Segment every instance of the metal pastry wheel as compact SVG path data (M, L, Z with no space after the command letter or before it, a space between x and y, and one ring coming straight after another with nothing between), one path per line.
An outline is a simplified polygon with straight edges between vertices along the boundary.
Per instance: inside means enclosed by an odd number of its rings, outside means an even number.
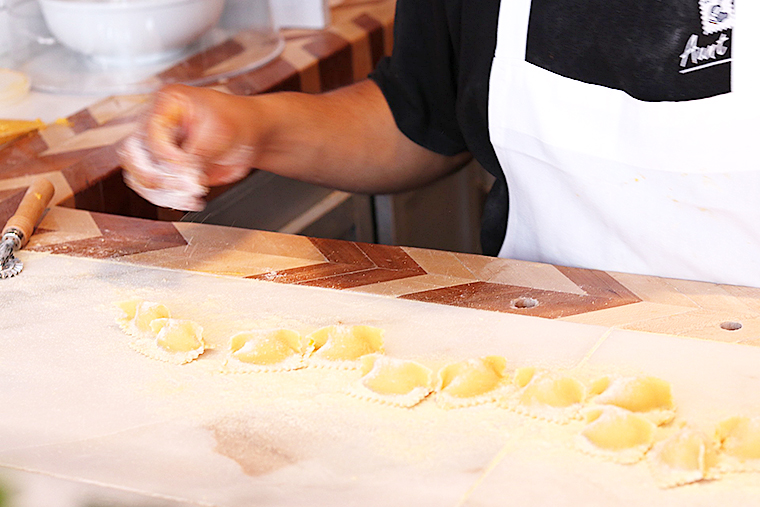
M9 278L19 274L23 268L23 263L14 256L15 252L27 243L40 219L43 215L54 194L54 186L47 179L39 178L27 190L16 212L5 224L0 241L0 279Z

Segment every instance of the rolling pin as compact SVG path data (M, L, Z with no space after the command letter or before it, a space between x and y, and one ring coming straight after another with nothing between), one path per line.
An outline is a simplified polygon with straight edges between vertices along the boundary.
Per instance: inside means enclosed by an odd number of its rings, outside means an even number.
M14 253L25 246L46 209L54 194L54 187L51 182L44 178L39 178L28 188L16 212L5 224L0 241L0 278L12 277L21 272L23 265L18 259L14 257Z

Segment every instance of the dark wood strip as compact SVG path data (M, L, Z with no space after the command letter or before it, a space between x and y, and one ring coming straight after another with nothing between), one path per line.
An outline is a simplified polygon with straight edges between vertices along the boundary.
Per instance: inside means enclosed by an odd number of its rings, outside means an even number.
M414 270L403 270L375 268L361 271L354 271L339 275L303 281L297 284L325 288L338 289L346 289L369 285L419 276L425 272L421 273Z
M303 91L302 86L301 74L293 67L294 72L283 78L278 81L271 80L272 82L263 85L262 93L280 92L289 91ZM274 65L290 65L289 63L279 59Z
M153 219L157 218L157 208L143 199L127 186L123 179L121 172L115 172L75 194L71 206L77 209L127 216ZM138 203L147 205L134 206Z
M16 177L23 177L38 174L52 172L61 171L67 168L81 160L85 154L89 153L92 150L82 150L77 152L59 153L45 157L29 159L25 163L16 165L10 168L3 168L0 174L0 178L4 179L8 179Z
M99 126L99 124L88 110L84 109L68 117L69 127L72 131L78 134Z
M154 251L186 245L186 241L172 223L132 218L99 213L90 213L101 233L101 237L91 238L31 248L34 250L83 257L104 259L111 258L117 258L135 254Z
M293 284L310 282L320 280L358 271L362 271L370 268L341 263L322 263L308 266L250 276L246 278L274 281L281 283Z
M83 155L79 160L62 169L61 172L66 179L73 191L75 195L91 187L106 178L116 173L120 173L120 165L117 153L117 145L109 145L101 147L85 150L78 152Z
M243 52L246 48L238 42L232 39L225 40L225 42L194 55L157 75L162 81L169 82L185 81L203 77L206 69L223 62Z
M265 92L278 91L300 91L301 87L300 76L297 69L292 64L281 58L277 58L268 64L262 67L240 75L232 77L225 85L233 94L247 96Z
M0 227L3 227L8 220L16 211L28 187L22 187L24 188L0 190Z
M183 246L188 243L176 228L173 223L125 217L101 213L90 213L93 219L104 236L112 236L121 235L126 239L132 239L137 242L138 241L159 242L173 246Z
M38 132L32 132L7 143L3 147L0 151L0 159L1 177L5 179L19 175L25 175L24 171L14 171L14 168L25 165L37 158L38 154L48 149L48 146Z
M406 299L473 308L487 309L497 311L509 311L511 307L511 302L518 297L526 295L530 290L526 288L485 282L473 282L471 283L463 284L424 291L401 296L402 299Z
M397 246L363 243L355 243L355 245L379 268L410 271L418 275L426 274L425 270L418 264L403 250Z
M621 284L606 272L602 271L559 266L555 267L575 284L591 296L597 296L611 298L615 299L619 298L633 302L642 301L635 294Z
M320 238L308 238L326 258L327 263L286 270L277 272L251 276L250 278L274 280L279 282L333 288L348 288L401 279L426 274L425 270L416 263L408 254L398 247Z
M367 32L370 45L372 66L374 68L377 64L385 55L384 29L382 23L366 13L363 13L352 20L354 24L358 25Z
M326 92L353 83L353 65L351 44L340 36L330 32L321 32L310 42L304 45L303 48L318 59L321 89Z
M373 268L377 266L356 243L332 239L320 238L309 238L312 243L324 256L327 261L331 263L344 263L354 267L354 270L360 270Z
M483 282L474 282L466 284L409 294L401 297L407 299L463 307L527 315L552 319L570 316L633 303L637 301L627 299L582 295ZM536 301L538 305L530 306L530 300Z
M129 123L137 121L140 115L148 107L141 107L137 108L134 108L126 112L122 115L113 118L105 122L100 126L111 126Z

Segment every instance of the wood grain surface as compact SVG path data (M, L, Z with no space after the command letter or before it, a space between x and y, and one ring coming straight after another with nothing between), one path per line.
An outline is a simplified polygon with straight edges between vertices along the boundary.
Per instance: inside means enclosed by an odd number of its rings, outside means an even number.
M454 306L517 314L625 329L760 346L760 289L574 268L443 251L312 238L301 236L192 223L155 221L59 207L54 207L43 220L27 248L31 250L71 256L110 259L140 265L226 275L242 278L366 293ZM11 204L21 197L21 190L7 194L6 201ZM0 221L12 213L12 205L0 208Z
M118 145L134 128L139 116L145 109L150 99L147 95L106 97L87 108L37 131L0 146L0 199L24 188L32 176L44 174L56 185L55 203L67 207L146 218L162 218L160 210L138 196L123 183L116 149ZM327 30L282 30L286 45L281 55L267 65L208 86L240 96L279 91L298 91L317 93L350 84L366 77L381 58L391 51L395 0L347 0L332 7L332 23ZM233 39L177 64L163 73L169 79L175 80L182 75L195 76L193 61L202 61L205 67L212 60L222 65L244 55L245 47Z

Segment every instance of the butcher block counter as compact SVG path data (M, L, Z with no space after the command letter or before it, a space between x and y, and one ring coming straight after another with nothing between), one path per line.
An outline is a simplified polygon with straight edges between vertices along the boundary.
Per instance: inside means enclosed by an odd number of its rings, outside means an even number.
M152 206L124 185L116 147L136 126L140 115L148 105L149 95L124 95L94 99L88 106L59 117L46 116L46 110L61 110L60 102L55 95L33 93L24 102L10 106L0 103L0 118L33 120L41 115L46 127L0 147L0 199L38 175L46 175L56 186L55 203L68 207L147 218L179 219L181 214ZM280 31L285 41L283 52L268 64L210 85L218 90L238 95L252 95L266 92L291 91L317 93L331 90L366 78L380 59L391 52L395 0L341 0L331 7L331 24L324 30L287 29ZM232 41L216 46L165 71L165 75L170 76L199 73L193 65L196 60L231 65L246 58L245 48ZM81 104L81 99L65 97L71 104ZM216 196L224 189L216 189Z
M26 266L18 276L3 280L0 397L0 483L11 506L108 506L419 505L441 506L542 505L657 505L678 506L757 505L760 500L760 476L756 473L736 473L675 488L659 488L645 460L628 466L581 452L572 445L580 423L558 424L527 416L493 403L446 409L432 395L408 409L350 396L345 389L358 380L358 371L315 367L279 372L230 373L223 370L224 343L231 332L258 327L294 328L305 331L336 324L366 324L384 330L385 355L418 362L434 370L452 362L491 355L504 356L509 373L520 367L614 375L653 375L672 385L677 424L689 424L711 434L716 423L729 417L760 415L760 289L594 271L440 251L376 245L189 223L145 220L53 206L20 256ZM178 317L198 321L215 347L188 364L178 365L152 359L134 350L119 324L118 302L134 298L163 303Z

